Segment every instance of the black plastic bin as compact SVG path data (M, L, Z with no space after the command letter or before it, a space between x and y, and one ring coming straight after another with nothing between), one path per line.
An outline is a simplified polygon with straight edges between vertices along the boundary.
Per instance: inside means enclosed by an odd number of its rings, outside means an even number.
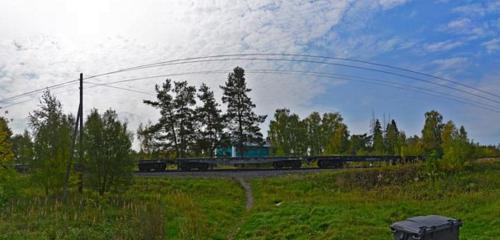
M393 233L394 240L459 240L459 228L462 224L460 220L436 215L430 215L428 216L421 216L409 218L406 220L393 223L390 227Z

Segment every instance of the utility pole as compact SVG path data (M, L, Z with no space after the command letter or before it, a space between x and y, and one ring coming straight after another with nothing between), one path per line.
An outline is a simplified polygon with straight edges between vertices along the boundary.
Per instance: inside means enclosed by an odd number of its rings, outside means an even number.
M79 144L80 148L80 161L82 158L82 153L81 155L82 146L82 142L81 144L82 138L83 114L83 73L80 73L80 101L76 120L72 137L72 142L70 154L66 167L66 171L64 179L63 196L63 200L64 202L67 198L68 194L69 176L70 178L71 168L72 164L74 155L76 136L79 128L80 130L80 140Z
M83 190L83 178L82 174L83 168L83 73L80 73L80 86L79 90L80 94L80 105L79 112L80 117L79 136L79 166L80 164L79 173L79 182L78 191L81 193Z

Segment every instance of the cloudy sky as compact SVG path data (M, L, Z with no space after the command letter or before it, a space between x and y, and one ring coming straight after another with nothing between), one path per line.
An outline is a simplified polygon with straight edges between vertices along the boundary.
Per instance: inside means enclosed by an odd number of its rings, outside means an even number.
M171 65L124 72L87 80L85 87L85 113L94 107L103 110L110 108L116 109L122 119L127 120L134 131L140 122L156 121L158 114L155 110L142 104L142 100L151 98L155 84L161 82L166 77L157 77L114 84L115 88L98 85L127 79L158 75L171 75L173 80L187 80L196 86L205 81L220 96L220 86L234 66L241 66L248 71L247 78L258 113L272 115L276 108L286 107L304 117L312 111L340 111L353 134L367 132L372 116L384 119L394 118L407 135L420 133L426 111L435 109L459 125L464 125L474 140L489 144L500 143L500 25L500 1L412 0L327 1L257 0L202 0L157 0L48 0L44 1L26 0L0 1L0 105L12 121L11 125L17 133L27 127L26 116L37 107L39 94L8 100L11 96L78 78L80 72L87 76L140 65L182 58L241 53L285 53L315 55L362 60L420 71L442 77L439 79L384 67L338 60L294 57L266 59L262 57L242 58ZM52 90L63 104L65 111L75 114L77 109L77 83ZM383 70L375 71L366 68Z

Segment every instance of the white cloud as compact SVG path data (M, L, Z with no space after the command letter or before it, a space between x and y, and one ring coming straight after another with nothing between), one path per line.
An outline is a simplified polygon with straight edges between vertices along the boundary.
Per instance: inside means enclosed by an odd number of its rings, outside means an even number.
M447 41L443 41L434 43L426 44L424 47L427 51L432 52L445 51L449 50L462 46L464 43L460 41L446 40Z
M432 63L436 66L439 71L447 71L451 70L464 69L468 61L468 59L464 57L453 57L449 58L433 60Z
M489 33L488 28L484 26L475 22L469 18L459 18L449 22L445 25L438 28L440 30L449 33L467 36L469 40L471 40L485 36Z
M452 12L459 13L464 15L473 16L482 16L486 15L490 13L495 13L500 12L500 1L496 0L491 0L493 1L488 1L485 3L476 3L468 4L456 7L452 9Z
M492 39L481 44L481 45L485 47L488 53L492 53L500 50L500 38L494 38L496 39Z
M383 9L388 9L393 8L397 6L402 5L408 2L408 0L379 0L379 4L381 5Z
M190 1L180 0L167 2L151 0L141 1L109 1L91 0L66 2L62 0L48 1L4 1L0 2L0 77L0 99L31 90L77 78L80 72L89 75L136 65L177 58L239 52L280 52L299 53L312 42L326 34L339 23L348 7L348 1L272 1L268 0L248 1ZM311 98L321 93L325 84L314 77L303 78L293 75L283 77L268 75L248 74L248 80L260 113L272 113L276 107L288 106L299 110L306 109ZM142 104L142 100L148 96L110 88L87 88L85 92L85 111L89 112L92 106L103 111L111 107L117 110L120 116L128 120L133 131L139 122L156 121L157 111ZM191 64L137 71L91 81L102 82L126 78L167 73L219 69L229 72L237 65L250 69L260 69L293 68L297 70L311 69L303 64L276 63L245 61ZM196 85L203 81L213 88L220 98L219 86L226 80L227 73L204 75L190 75L174 77L174 80L186 80ZM13 125L17 133L24 128L25 118L38 104L34 98L31 102L10 107L9 117L14 119ZM65 111L74 113L77 107L77 85L53 91L63 103ZM118 85L152 93L154 84L164 80L160 78Z

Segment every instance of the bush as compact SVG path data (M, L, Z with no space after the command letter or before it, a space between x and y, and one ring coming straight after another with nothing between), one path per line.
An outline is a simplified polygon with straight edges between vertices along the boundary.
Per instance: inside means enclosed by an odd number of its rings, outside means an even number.
M14 170L8 169L0 169L0 209L4 208L10 200L16 198L19 194L20 182L16 172Z

